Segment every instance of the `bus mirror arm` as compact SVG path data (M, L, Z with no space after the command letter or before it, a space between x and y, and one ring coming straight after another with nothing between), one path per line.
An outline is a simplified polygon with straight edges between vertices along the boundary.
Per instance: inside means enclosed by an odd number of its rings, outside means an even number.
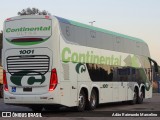
M159 72L158 67L158 66L157 62L150 58L148 58L150 62L153 62L154 64L154 72L158 73Z
M156 73L160 72L158 71L158 67L157 62L155 65L154 63L154 68Z

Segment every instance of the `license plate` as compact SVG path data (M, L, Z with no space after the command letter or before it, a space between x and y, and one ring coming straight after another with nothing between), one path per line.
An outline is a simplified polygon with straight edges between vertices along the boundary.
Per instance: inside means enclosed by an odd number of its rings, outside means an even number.
M22 91L27 92L32 92L32 88L28 87L22 89L24 90Z

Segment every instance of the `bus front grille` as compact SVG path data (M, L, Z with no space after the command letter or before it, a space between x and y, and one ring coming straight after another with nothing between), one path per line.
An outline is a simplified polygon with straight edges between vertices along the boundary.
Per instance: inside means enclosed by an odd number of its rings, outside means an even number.
M31 75L36 74L44 74L48 72L49 68L50 58L46 55L25 55L23 56L11 56L7 57L7 67L8 71L11 75L16 73L18 74L22 73L22 74L26 73L33 74Z

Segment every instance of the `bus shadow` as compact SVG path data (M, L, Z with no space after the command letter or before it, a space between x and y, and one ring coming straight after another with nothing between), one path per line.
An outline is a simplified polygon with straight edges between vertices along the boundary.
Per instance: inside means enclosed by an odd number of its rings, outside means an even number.
M99 108L112 108L122 106L122 107L127 105L128 106L132 105L127 101L128 102L124 101L126 102L118 102L106 103L100 104L96 107Z
M125 111L123 112L128 111L129 111L128 109L124 110L120 110L120 108L129 106L133 106L130 104L128 103L130 102L116 102L112 103L106 103L98 105L96 109L92 111L90 110L86 110L83 112L77 112L74 108L64 107L60 107L59 109L51 110L44 110L43 113L44 117L50 116L59 117L75 117L73 116L81 117L85 117L83 116L90 117L97 116L101 117L102 116L106 116L108 114L112 114L114 110L115 111L122 111L120 112ZM147 102L142 103L145 104L147 104Z

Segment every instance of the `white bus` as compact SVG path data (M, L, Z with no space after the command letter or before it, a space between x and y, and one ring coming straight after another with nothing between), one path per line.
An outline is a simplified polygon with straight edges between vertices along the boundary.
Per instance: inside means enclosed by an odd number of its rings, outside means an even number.
M128 101L132 104L138 103L142 103L144 98L152 98L152 83L153 71L151 67L152 64L156 64L150 57L148 46L143 40L125 35L98 28L62 18L55 16L41 16L36 15L32 16L27 16L20 16L6 19L4 23L3 49L2 56L3 60L2 61L4 72L3 76L4 88L4 101L6 104L21 105L27 106L36 111L40 111L44 108L47 110L52 108L56 108L60 105L70 107L74 107L79 111L83 111L86 109L95 109L98 104L104 103L124 101Z

